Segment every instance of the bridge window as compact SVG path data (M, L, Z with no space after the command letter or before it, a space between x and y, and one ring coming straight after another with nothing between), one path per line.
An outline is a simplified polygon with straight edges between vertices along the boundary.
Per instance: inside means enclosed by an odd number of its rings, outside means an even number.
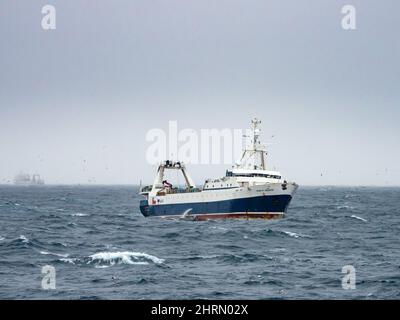
M281 176L277 175L261 174L255 173L251 173L253 174L233 174L233 176L238 177L260 177L276 179L281 179Z

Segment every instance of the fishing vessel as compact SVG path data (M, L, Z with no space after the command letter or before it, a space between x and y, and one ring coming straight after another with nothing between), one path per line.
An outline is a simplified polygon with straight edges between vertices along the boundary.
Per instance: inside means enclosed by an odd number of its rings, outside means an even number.
M286 181L278 171L268 170L266 164L267 151L260 141L260 127L261 121L255 118L251 122L251 129L252 135L250 145L244 148L240 162L226 171L225 176L219 178L206 180L202 188L198 188L188 173L185 164L179 161L167 160L160 164L153 184L140 189L139 193L146 198L139 202L141 213L146 217L157 217L179 219L202 220L226 218L259 219L274 219L284 217L293 196L298 187L297 183ZM184 187L174 186L164 178L167 170L179 170L183 176L185 183Z
M41 178L39 174L34 174L31 176L28 174L21 172L14 177L14 185L23 186L33 186L44 185L44 180L42 179Z

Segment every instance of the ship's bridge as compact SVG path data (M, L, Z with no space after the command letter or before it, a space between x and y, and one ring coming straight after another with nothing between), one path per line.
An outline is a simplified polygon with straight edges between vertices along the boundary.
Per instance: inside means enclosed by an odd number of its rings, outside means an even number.
M235 177L238 182L267 182L269 181L274 182L278 182L282 179L280 172L276 171L265 170L253 169L249 169L235 168L237 169L227 170L226 173L226 177Z

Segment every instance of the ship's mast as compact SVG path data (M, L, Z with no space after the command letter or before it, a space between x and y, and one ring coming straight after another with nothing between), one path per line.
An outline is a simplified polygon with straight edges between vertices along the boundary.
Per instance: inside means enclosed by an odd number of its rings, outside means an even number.
M245 148L240 163L241 161L240 167L245 168L247 163L251 160L252 169L256 170L260 169L262 170L266 170L265 156L266 152L264 146L261 145L260 140L260 135L261 130L259 127L262 121L256 118L255 118L251 120L252 137L251 141L251 145L249 149ZM257 163L259 156L259 164Z
M254 155L258 154L259 152L261 163L261 169L265 171L265 160L264 155L265 151L261 145L260 139L259 141L261 129L259 129L259 125L261 124L261 120L256 119L258 118L253 118L251 122L252 122L253 134L253 145ZM257 169L256 163L254 163L254 170L255 169ZM255 157L254 158L254 162L256 161Z

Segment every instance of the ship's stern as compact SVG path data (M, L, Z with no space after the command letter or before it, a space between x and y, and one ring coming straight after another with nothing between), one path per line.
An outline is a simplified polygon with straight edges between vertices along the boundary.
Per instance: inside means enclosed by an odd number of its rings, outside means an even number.
M143 216L148 217L149 215L149 207L148 200L146 199L142 200L140 200L140 210L143 215Z

